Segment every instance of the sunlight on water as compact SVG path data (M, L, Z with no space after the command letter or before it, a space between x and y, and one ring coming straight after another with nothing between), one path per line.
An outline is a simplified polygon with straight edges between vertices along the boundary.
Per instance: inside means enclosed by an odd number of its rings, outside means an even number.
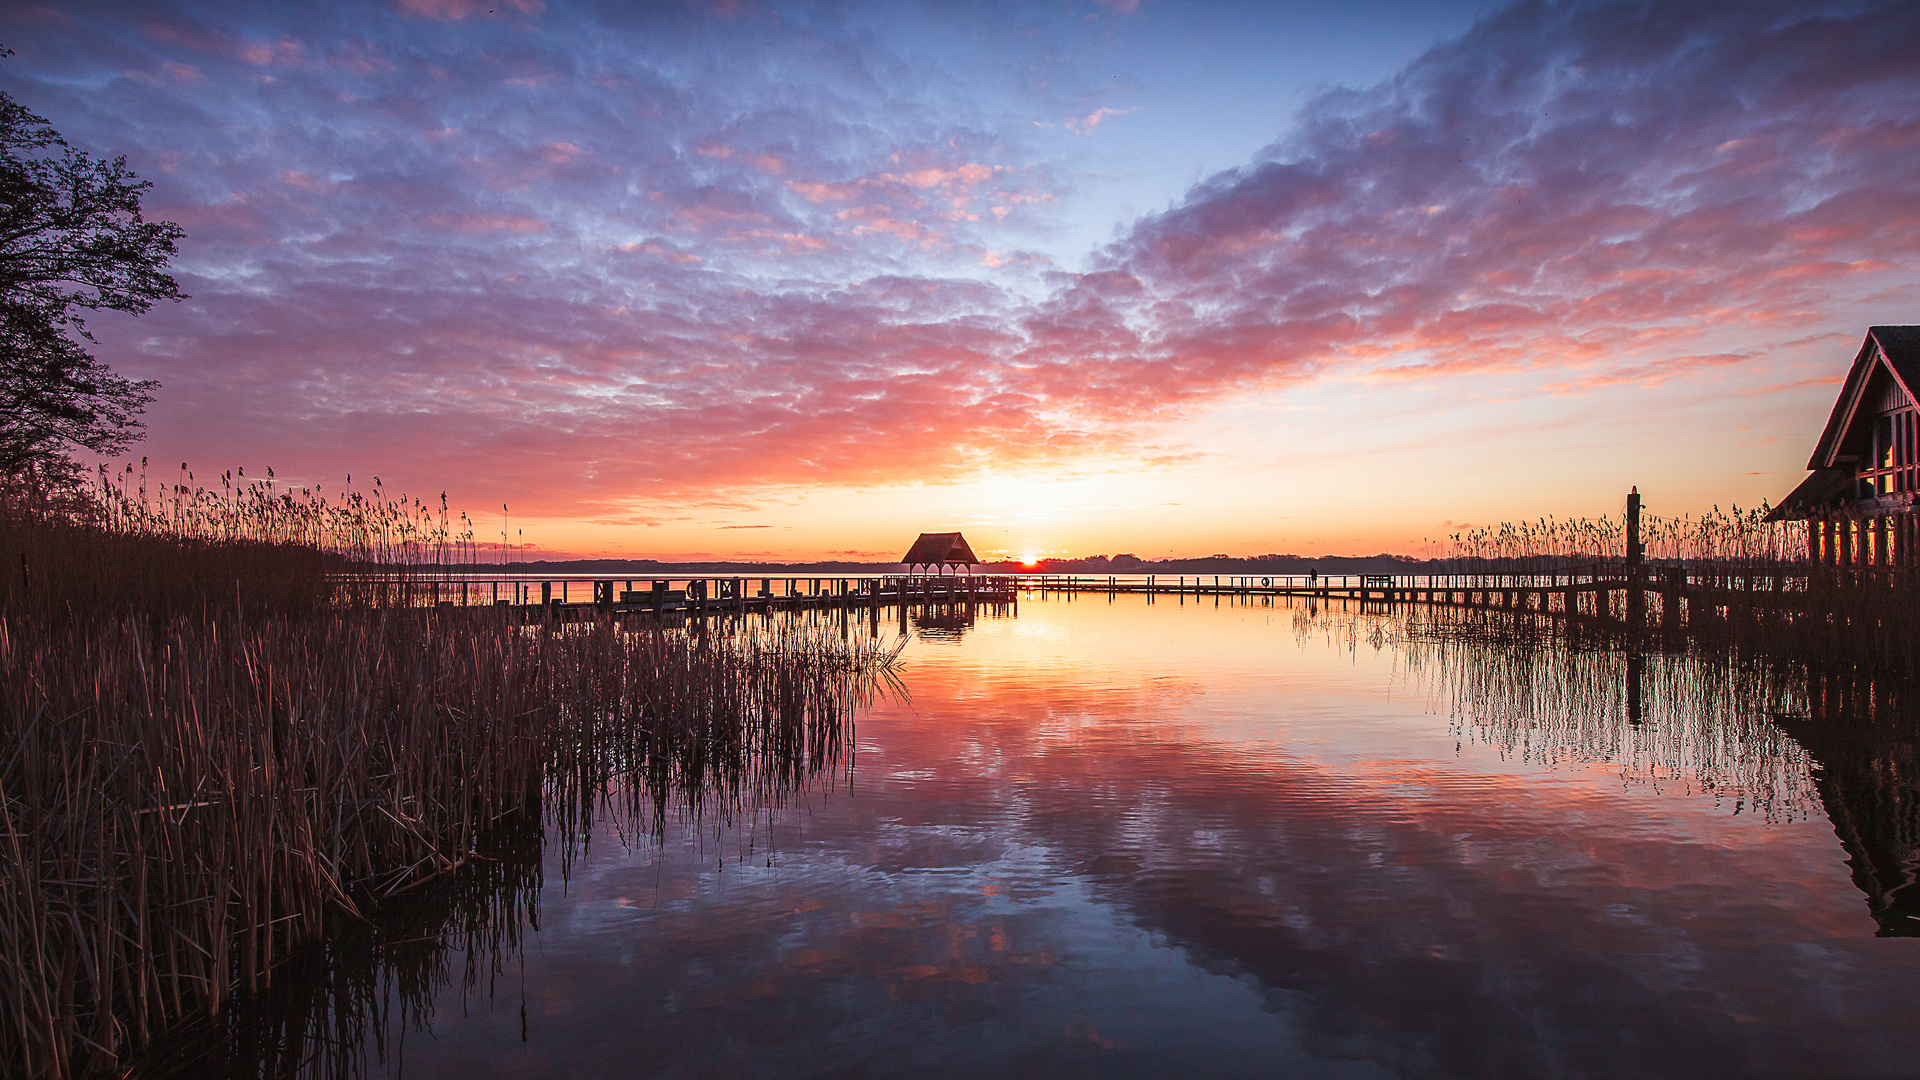
M1445 640L1397 617L1088 596L1024 600L1017 616L910 626L900 696L859 717L851 754L780 805L720 822L673 817L658 840L623 844L618 821L603 821L563 877L550 839L535 931L477 966L497 976L441 983L426 1027L393 1023L351 1063L369 1075L566 1077L750 1075L1428 1076L1901 1074L1914 1061L1917 950L1888 895L1912 878L1870 883L1911 863L1911 825L1851 821L1836 838L1834 769L1782 729L1805 725L1811 698L1685 659L1647 659L1642 722L1627 719L1624 656L1547 643L1525 651Z

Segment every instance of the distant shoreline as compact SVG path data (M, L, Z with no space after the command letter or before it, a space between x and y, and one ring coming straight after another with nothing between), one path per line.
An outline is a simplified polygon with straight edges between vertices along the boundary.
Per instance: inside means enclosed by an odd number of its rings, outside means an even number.
M1479 559L1422 559L1386 554L1367 556L1302 556L1212 557L1154 560L1093 558L1089 559L1046 559L1032 565L1013 560L974 564L974 573L994 575L1031 573L1096 575L1103 574L1178 574L1261 575L1415 574L1455 572L1491 564ZM618 560L613 558L486 563L456 569L496 570L502 573L583 577L593 576L712 575L771 576L781 574L844 574L865 575L908 573L905 565L895 562L830 561L799 562Z

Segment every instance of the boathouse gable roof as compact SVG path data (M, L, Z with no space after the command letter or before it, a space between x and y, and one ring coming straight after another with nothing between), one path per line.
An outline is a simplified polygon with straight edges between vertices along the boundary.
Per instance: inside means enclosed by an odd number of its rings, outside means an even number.
M979 562L961 532L921 533L900 562L905 565L973 564Z
M1857 442L1856 421L1862 416L1862 402L1877 402L1880 396L1868 391L1891 382L1909 401L1914 400L1913 387L1920 386L1920 326L1910 325L1871 326L1845 380L1828 422L1808 463L1808 468L1815 471L1835 468L1845 458L1859 455L1853 444Z

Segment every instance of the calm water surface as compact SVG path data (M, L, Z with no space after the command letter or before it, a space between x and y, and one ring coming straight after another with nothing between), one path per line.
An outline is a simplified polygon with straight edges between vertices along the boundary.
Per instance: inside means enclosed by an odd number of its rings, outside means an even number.
M418 1077L882 1076L1900 1076L1920 1074L1920 941L1882 936L1823 801L1819 760L1764 717L1729 710L1684 663L1655 664L1645 725L1625 723L1612 656L1592 660L1592 685L1531 685L1525 670L1456 670L1463 662L1382 644L1370 619L1305 620L1294 609L1124 598L1026 601L1017 616L915 635L904 657L909 700L884 702L859 719L853 757L784 807L723 826L710 820L669 828L664 843L628 843L606 826L563 877L550 851L538 920L489 985L441 987L428 1024L368 1046L369 1073Z

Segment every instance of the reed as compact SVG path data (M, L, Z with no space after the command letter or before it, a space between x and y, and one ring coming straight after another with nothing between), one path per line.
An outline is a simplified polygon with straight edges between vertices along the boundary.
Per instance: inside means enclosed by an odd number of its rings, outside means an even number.
M252 480L226 471L217 486L199 484L183 464L177 483L150 484L143 464L114 473L103 468L89 485L51 490L13 478L0 478L0 611L33 617L92 620L137 613L158 617L226 610L261 612L315 611L340 606L388 606L413 603L430 594L429 583L475 565L480 557L469 518L449 513L444 495L435 503L385 493L377 477L370 491L348 490L331 495L316 488L284 488L271 476Z
M1559 518L1551 516L1531 521L1505 522L1449 535L1441 560L1451 573L1475 576L1474 584L1497 587L1548 574L1588 568L1620 568L1626 557L1626 526L1623 518ZM1650 565L1681 565L1739 580L1757 573L1806 570L1807 524L1801 521L1767 522L1768 506L1749 510L1715 508L1699 516L1668 517L1647 513L1641 518L1641 538Z
M467 864L487 827L532 808L544 793L562 830L577 830L615 780L640 799L679 789L735 800L752 787L786 783L836 751L844 726L890 666L892 653L795 629L725 633L588 625L553 633L516 627L488 608L256 617L224 616L31 626L0 617L0 940L0 1020L11 1075L68 1077L108 1068L183 1019L218 1014L235 993L258 993L299 946L369 917L376 905Z
M1566 626L1557 631L1572 636L1655 638L1656 647L1669 652L1694 646L1782 664L1808 663L1827 671L1855 670L1882 677L1908 678L1920 675L1920 572L1898 567L1831 568L1808 560L1806 522L1769 522L1765 506L1755 510L1714 510L1697 518L1643 516L1645 622L1639 625ZM1548 576L1589 574L1617 579L1625 577L1625 527L1620 519L1543 519L1530 523L1506 524L1453 535L1447 568L1480 586L1535 586ZM1684 574L1682 587L1669 582L1668 574Z
M522 628L492 608L423 609L424 585L478 560L469 522L425 501L352 491L335 497L224 473L219 488L182 481L154 487L131 468L61 492L0 483L0 648L0 1074L63 1078L113 1071L169 1028L223 1016L235 998L261 995L300 948L370 921L375 909L472 863L490 831L542 812L570 836L608 809L658 825L672 791L724 813L809 774L834 755L853 712L890 677L893 654L865 639L848 642L796 627L718 631L598 625Z

